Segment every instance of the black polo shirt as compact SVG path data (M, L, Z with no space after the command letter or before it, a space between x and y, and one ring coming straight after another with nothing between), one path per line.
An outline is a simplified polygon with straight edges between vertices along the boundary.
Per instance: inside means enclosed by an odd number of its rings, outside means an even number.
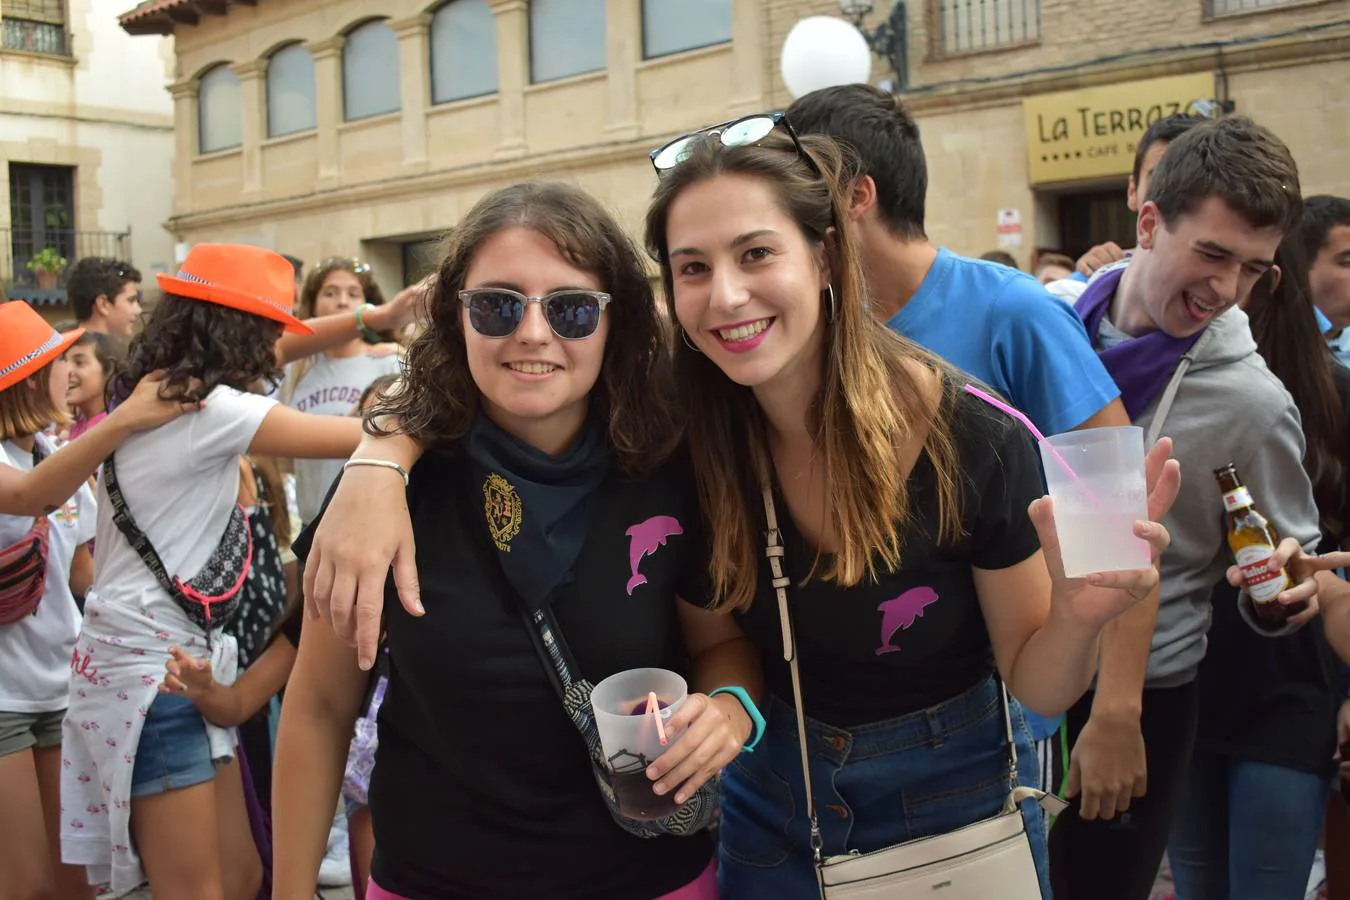
M413 618L400 606L390 579L384 604L390 661L390 684L379 714L379 749L369 792L377 847L371 873L378 885L412 900L551 898L558 900L650 900L696 879L713 857L709 835L638 839L614 823L595 783L585 743L567 715L538 655L488 532L483 489L464 458L428 452L414 470L408 492L425 617ZM684 672L686 661L676 615L676 595L704 604L707 557L695 492L687 465L680 461L639 483L608 477L592 504L586 544L553 611L583 675L593 683L628 668L655 666Z

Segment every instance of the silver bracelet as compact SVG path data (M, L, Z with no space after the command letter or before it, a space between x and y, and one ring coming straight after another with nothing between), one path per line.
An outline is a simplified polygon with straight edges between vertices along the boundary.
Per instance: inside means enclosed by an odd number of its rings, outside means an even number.
M396 462L381 459L355 458L344 462L343 471L353 466L369 466L390 469L399 473L402 477L406 488L409 483L409 475L406 469Z

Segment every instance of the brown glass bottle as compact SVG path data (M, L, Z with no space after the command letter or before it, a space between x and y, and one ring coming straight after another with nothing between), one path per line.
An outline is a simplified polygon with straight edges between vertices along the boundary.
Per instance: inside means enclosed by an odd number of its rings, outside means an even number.
M1237 564L1243 573L1246 586L1241 602L1249 603L1256 624L1270 631L1278 631L1285 627L1288 618L1305 610L1307 602L1285 606L1277 601L1279 594L1295 586L1284 570L1268 571L1267 566L1280 540L1277 530L1255 507L1250 493L1242 482L1233 463L1215 470L1228 518L1227 540Z

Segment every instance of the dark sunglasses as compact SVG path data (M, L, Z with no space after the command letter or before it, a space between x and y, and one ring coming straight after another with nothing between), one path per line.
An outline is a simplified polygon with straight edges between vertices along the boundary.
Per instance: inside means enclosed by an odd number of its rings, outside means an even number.
M571 289L558 291L542 297L531 297L506 288L486 288L459 291L459 298L468 311L471 325L478 334L492 338L505 338L512 334L522 322L529 304L540 303L549 326L556 336L564 340L580 340L592 336L597 330L601 313L611 301L611 296L606 292Z
M819 175L820 171L815 162L805 150L797 134L783 112L774 112L749 115L683 135L672 140L649 153L649 157L657 173L661 174L674 168L686 159L700 140L716 137L724 147L734 147L755 144L762 140L777 127L781 127L791 139L800 157Z

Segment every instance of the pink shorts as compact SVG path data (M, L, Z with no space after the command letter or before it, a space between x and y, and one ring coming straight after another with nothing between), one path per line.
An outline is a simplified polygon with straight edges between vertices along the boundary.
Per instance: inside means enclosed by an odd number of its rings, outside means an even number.
M700 876L693 881L678 889L654 899L657 900L718 900L719 896L714 859ZM371 879L365 896L366 900L405 900L407 899L382 889Z

